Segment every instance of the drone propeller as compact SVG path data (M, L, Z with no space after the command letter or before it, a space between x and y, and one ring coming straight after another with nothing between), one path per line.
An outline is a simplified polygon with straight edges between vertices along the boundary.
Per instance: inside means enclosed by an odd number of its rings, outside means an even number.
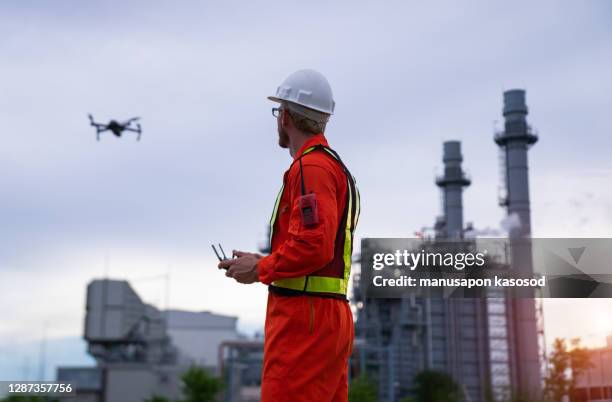
M140 117L136 117L129 119L121 124L123 125L124 126L130 125L133 122L140 120Z

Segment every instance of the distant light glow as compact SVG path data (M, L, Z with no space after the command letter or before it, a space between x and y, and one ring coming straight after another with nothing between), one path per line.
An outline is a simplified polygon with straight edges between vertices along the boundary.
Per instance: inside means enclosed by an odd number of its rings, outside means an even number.
M612 319L609 312L601 311L595 317L596 323L595 321L595 326L598 332L603 333L601 334L607 335L612 334Z

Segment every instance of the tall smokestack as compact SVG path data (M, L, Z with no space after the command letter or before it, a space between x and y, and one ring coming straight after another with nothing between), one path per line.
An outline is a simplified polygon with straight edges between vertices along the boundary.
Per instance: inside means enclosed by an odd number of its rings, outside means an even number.
M537 142L538 138L526 121L528 110L525 100L525 90L515 89L504 92L504 103L503 114L505 119L504 130L495 134L495 141L501 149L504 166L504 179L505 195L500 204L506 206L510 222L515 222L509 229L511 253L511 261L513 268L518 275L532 277L534 273L530 238L531 234L530 207L527 154L529 147ZM508 300L509 354L512 369L511 375L514 392L520 396L539 396L541 392L541 377L538 342L538 331L533 288L521 289L521 294Z
M463 160L461 152L461 143L458 141L447 141L443 143L443 154L444 170L443 175L436 178L436 184L442 189L443 203L443 211L445 224L442 237L451 238L463 238L463 211L462 196L463 188L469 186L471 182L462 169L461 165Z
M525 102L525 90L514 89L504 92L504 103L503 114L505 119L504 130L495 136L495 141L502 149L505 160L505 181L506 193L505 198L499 201L507 207L508 215L516 215L520 221L520 225L514 225L510 230L510 237L516 238L521 237L529 237L531 233L527 152L528 148L536 142L538 138L532 131L526 120L528 109Z

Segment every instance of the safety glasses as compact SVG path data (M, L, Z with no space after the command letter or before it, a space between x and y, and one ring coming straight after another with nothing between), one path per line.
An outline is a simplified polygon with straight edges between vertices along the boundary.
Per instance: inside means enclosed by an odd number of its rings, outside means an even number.
M273 108L272 109L272 114L274 117L278 117L283 109L282 107L275 107Z

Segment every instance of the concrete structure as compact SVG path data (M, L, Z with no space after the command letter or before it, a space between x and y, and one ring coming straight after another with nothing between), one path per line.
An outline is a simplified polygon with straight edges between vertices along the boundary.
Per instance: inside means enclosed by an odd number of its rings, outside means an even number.
M123 281L104 279L90 282L87 289L86 311L84 337L88 344L88 352L100 363L126 362L160 364L173 364L177 361L178 355L168 336L163 315L158 309L151 305L144 303L127 282Z
M530 205L527 154L529 147L537 142L538 138L526 120L528 109L526 105L524 90L515 89L504 92L504 101L503 114L505 119L504 130L495 134L495 143L499 146L503 170L500 200L500 205L505 206L509 217L517 217L517 224L509 228L511 261L514 271L525 277L534 277L531 244L530 240L531 234ZM508 330L510 343L509 348L512 390L517 394L539 396L542 385L541 369L538 344L538 327L533 288L523 288L519 297L507 299Z
M572 402L612 402L612 335L607 338L607 347L589 350L591 367L576 378L576 389L572 397Z
M102 370L98 367L59 367L57 371L57 381L65 382L75 384L77 395L69 398L64 398L68 401L73 402L100 402L101 400L100 395L103 388L103 379Z
M176 400L182 397L182 386L181 375L193 365L198 365L209 369L213 375L217 368L217 351L223 341L240 339L236 328L237 318L205 312L192 312L176 310L160 311L153 306L144 303L126 281L104 279L93 281L88 285L84 337L88 343L88 352L96 359L97 365L93 367L59 367L56 379L76 383L77 397L67 397L65 401L88 402L141 402L155 394Z
M207 311L201 312L195 312L176 310L165 310L164 314L167 325L167 331L173 343L177 348L181 355L186 356L199 366L206 367L213 371L217 370L219 345L225 341L237 340L242 338L237 331L237 317L219 315Z
M218 355L218 371L219 375L223 380L225 385L222 400L226 402L256 402L260 400L261 390L261 377L263 365L263 355L264 343L260 338L255 340L225 341L219 346Z

